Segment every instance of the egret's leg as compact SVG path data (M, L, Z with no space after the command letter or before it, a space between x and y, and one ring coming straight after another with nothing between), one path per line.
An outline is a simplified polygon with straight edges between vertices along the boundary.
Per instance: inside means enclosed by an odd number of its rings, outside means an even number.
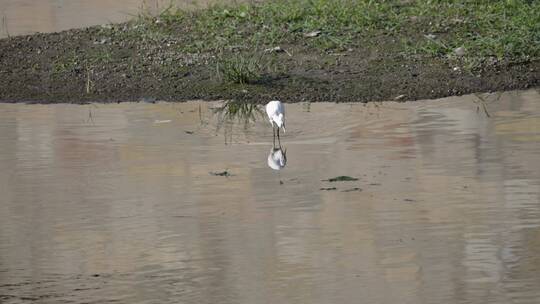
M273 147L275 150L275 139L276 137L274 125L272 125L273 133Z
M279 126L277 129L277 135L279 147L281 148L280 138L279 131Z

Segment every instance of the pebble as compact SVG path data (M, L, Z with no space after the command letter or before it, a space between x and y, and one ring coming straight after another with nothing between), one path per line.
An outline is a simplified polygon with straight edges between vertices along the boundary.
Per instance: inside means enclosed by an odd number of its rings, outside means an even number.
M457 56L461 56L460 57L465 55L466 51L464 47L459 47L455 49L454 48L454 52Z

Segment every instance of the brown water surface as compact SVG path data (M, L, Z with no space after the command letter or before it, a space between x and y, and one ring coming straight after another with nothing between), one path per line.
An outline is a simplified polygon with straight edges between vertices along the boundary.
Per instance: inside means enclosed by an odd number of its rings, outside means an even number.
M540 303L540 93L532 91L485 95L487 115L474 96L408 103L336 104L287 104L287 132L280 138L288 161L280 171L269 168L268 157L272 149L272 130L264 118L249 124L220 122L213 110L219 103L76 105L0 105L0 303L271 303ZM335 182L322 181L340 175L355 177L359 181ZM231 176L211 175L225 171Z
M186 0L71 0L67 1L63 0L0 0L0 38L17 35L32 34L38 32L52 32L103 24L124 22L143 12L155 14L164 10L171 4L182 8L193 9L203 7L209 3L214 3L219 1L207 0L196 0L192 1Z

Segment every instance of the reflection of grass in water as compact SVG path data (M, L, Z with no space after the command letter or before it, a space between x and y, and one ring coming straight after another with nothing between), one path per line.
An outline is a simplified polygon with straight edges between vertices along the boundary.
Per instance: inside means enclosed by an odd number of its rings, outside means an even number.
M227 141L229 136L229 143L232 139L232 129L235 123L239 123L243 124L244 129L248 129L249 125L255 122L264 115L260 105L238 101L228 101L222 106L216 109L214 112L217 116L217 133L224 125L225 144Z
M489 119L491 116L488 111L487 106L488 103L495 102L499 101L502 95L502 92L498 92L494 94L485 94L475 93L474 95L477 99L472 101L477 105L477 107L476 112L479 113L480 109L481 108L482 108L485 114ZM489 97L494 96L494 99Z
M244 127L247 127L250 123L254 123L259 117L262 117L263 112L259 105L255 104L237 101L228 101L221 107L215 110L218 116L218 127L225 123L233 124L236 122L244 123Z
M95 125L94 116L95 116L92 111L92 107L93 108L97 109L98 107L98 106L94 104L90 104L88 110L88 120L87 118L86 123L92 123L92 125Z
M7 21L6 22L6 17L7 16L3 15L2 20L2 24L4 28L5 33L8 38L11 38L8 28Z

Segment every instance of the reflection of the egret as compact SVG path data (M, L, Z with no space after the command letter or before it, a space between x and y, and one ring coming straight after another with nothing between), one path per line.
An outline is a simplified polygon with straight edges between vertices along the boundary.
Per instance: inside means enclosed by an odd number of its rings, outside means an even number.
M267 162L269 167L274 170L279 170L283 169L286 165L287 161L286 153L286 149L282 149L281 145L279 148L277 148L273 147L270 152L268 156Z

